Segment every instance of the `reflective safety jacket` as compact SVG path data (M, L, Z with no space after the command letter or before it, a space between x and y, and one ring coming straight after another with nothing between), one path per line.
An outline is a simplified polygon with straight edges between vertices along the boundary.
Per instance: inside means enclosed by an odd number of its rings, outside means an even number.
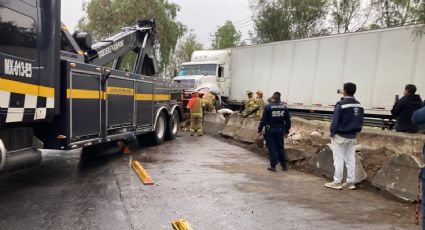
M263 99L259 97L257 97L256 100L256 107L257 105L259 109L256 114L258 117L262 116L264 109L265 103Z
M189 101L187 106L190 110L190 113L191 117L201 117L203 116L202 109L202 99L198 97L192 97Z
M249 98L245 105L245 111L248 113L252 111L252 110L256 108L256 102L254 98Z
M213 105L215 104L215 96L211 93L209 92L205 92L202 98L202 99L204 102L205 103L209 103Z

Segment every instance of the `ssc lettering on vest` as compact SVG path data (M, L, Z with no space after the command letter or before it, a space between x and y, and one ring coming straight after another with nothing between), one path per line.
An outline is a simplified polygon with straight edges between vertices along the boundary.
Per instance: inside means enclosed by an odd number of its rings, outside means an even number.
M272 117L284 117L285 113L285 111L283 110L275 110L277 111L272 111Z

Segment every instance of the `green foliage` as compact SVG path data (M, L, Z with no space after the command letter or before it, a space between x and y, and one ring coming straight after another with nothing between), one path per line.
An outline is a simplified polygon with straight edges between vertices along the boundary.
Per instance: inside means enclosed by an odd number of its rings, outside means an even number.
M418 12L420 5L420 1L416 0L374 0L375 9L377 16L376 20L376 24L383 28L408 25L418 23Z
M84 18L80 19L78 26L79 30L91 33L95 41L98 41L102 38L108 37L117 32L123 27L135 25L139 19L154 18L157 23L157 38L159 43L158 50L160 54L161 69L169 63L171 54L178 40L182 35L185 29L183 25L176 20L177 13L181 8L177 5L166 0L92 0L85 3L84 8L86 14Z
M215 39L213 40L212 47L215 49L223 49L237 46L242 43L241 42L241 32L237 31L235 27L231 21L226 21L225 24L219 27L215 34Z
M250 3L254 13L254 19L257 38L258 42L270 42L283 40L303 38L318 35L322 33L324 21L326 17L326 0L301 0L297 1L287 0L278 0L273 1L257 0Z
M423 37L424 34L425 36L425 0L422 0L420 4L419 8L417 12L418 12L418 20L420 24L423 24L423 26L416 31L416 32L419 37Z
M333 27L333 31L338 34L343 33L354 32L364 30L364 27L369 23L372 9L372 4L369 3L364 6L362 6L361 2L357 0L332 0L330 6L330 12L331 20Z
M197 50L202 50L203 48L202 44L198 43L196 37L196 35L192 32L194 31L189 31L185 36L180 39L174 52L172 56L172 59L170 65L168 66L166 75L170 76L174 76L176 73L177 68L183 63L185 62L189 62L191 59L192 53Z

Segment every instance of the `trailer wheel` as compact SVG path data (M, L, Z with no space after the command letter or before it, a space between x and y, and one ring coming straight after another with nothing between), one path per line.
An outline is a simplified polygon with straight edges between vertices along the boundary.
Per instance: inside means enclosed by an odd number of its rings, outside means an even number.
M173 140L177 137L178 131L178 126L180 122L180 120L179 115L177 111L174 111L172 115L168 124L166 135L166 140Z

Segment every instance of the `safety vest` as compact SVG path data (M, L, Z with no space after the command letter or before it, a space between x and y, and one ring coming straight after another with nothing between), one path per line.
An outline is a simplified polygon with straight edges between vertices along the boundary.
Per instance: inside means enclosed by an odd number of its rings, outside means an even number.
M190 115L193 117L202 117L203 113L202 112L202 99L198 97L194 97L189 100L188 106L190 110Z

